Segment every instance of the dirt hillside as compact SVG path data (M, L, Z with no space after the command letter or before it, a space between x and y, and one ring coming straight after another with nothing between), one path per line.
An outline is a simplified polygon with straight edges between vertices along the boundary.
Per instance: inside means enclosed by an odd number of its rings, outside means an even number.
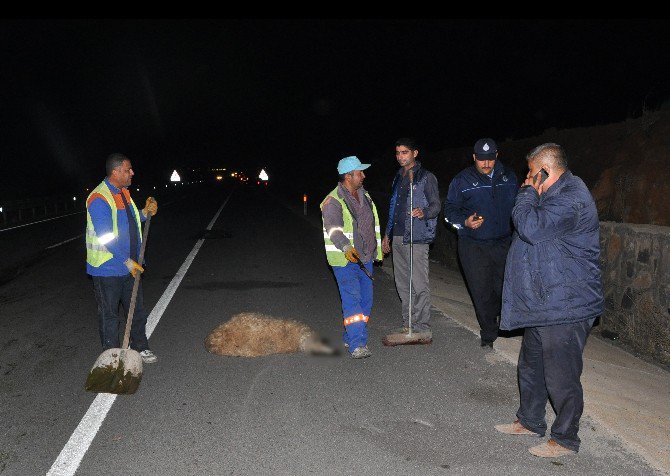
M515 140L505 140L497 138L500 159L514 169L520 179L526 175L527 170L525 156L534 147L546 142L556 142L566 149L571 170L585 181L597 202L600 221L610 221L670 226L670 109L646 113L638 118L612 124L563 130L549 129L539 136ZM441 193L445 194L451 178L459 171L472 163L472 146L446 150L436 153L426 154L425 161L427 167L435 172L440 182Z

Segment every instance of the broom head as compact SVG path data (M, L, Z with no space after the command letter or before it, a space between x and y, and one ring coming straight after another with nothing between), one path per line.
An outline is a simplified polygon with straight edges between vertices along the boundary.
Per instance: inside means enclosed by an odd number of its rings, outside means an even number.
M432 343L432 337L426 337L421 335L421 333L414 333L411 335L408 333L392 333L384 336L382 342L384 346L411 345L423 345Z

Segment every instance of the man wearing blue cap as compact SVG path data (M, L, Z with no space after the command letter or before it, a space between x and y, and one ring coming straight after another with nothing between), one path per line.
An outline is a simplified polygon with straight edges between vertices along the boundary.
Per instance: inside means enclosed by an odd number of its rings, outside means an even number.
M503 281L507 254L511 241L512 230L511 215L518 189L517 177L514 172L499 160L497 146L492 138L482 138L474 144L473 164L456 175L450 184L444 206L444 214L446 221L458 231L458 254L475 310L480 329L480 346L491 349L498 336L499 327L498 318L501 309Z
M371 353L367 346L368 335L367 324L371 313L373 300L372 265L373 260L381 261L383 258L381 246L380 226L376 206L363 187L364 172L371 164L362 164L356 156L348 156L338 162L339 185L327 195L320 206L322 213L325 248L327 259L333 270L341 296L344 325L343 341L354 359L370 357Z

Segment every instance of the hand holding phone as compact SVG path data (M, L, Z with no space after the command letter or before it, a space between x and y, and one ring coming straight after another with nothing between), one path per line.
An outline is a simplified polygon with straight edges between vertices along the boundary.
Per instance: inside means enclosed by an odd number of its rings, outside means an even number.
M541 168L534 178L534 182L535 181L539 180L538 186L542 184L548 179L549 175L547 171L543 168Z
M465 226L472 229L476 229L480 227L483 222L483 216L477 214L477 212L475 212L467 218L465 222Z

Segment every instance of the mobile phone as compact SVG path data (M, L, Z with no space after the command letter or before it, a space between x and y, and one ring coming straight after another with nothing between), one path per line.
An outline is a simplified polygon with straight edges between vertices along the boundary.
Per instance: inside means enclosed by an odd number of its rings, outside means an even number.
M546 181L549 176L548 172L543 168L541 168L541 170L539 172L540 177L539 182L540 186L544 181Z

